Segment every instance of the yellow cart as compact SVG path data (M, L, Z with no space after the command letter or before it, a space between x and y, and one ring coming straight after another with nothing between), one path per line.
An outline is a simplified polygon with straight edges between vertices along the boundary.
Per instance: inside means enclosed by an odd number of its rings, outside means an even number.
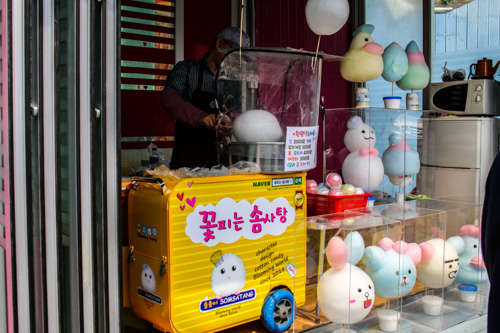
M266 175L260 174L178 179L172 180L164 178L142 178L136 182L128 196L129 248L128 262L130 277L130 302L135 314L152 323L156 329L166 332L212 332L232 327L261 318L266 328L273 332L280 332L288 329L292 324L297 308L305 302L306 249L306 226L305 173Z

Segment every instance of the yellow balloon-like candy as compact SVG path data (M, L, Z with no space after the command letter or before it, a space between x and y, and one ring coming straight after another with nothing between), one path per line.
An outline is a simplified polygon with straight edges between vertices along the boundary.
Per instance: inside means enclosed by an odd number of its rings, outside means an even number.
M342 191L344 195L352 195L356 193L356 191L355 187L351 184L345 184L341 186L341 191Z

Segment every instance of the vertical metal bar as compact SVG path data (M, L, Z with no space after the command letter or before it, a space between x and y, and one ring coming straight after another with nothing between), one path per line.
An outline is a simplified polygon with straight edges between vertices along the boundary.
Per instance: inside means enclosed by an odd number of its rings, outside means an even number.
M175 63L184 60L184 0L179 0L175 2L175 38L174 42L175 56Z
M26 141L25 137L26 119L25 91L26 87L25 80L25 1L12 1L12 72L13 142L13 163L16 170L14 174L14 205L15 227L16 289L17 309L17 330L20 332L31 332L30 317L30 297L29 274L28 247L27 205L26 162Z
M42 46L43 54L43 139L44 170L45 234L46 268L47 308L47 318L48 332L60 332L59 307L59 272L58 249L58 234L56 210L56 173L57 169L56 144L55 103L55 30L54 22L55 20L54 5L53 1L43 1L43 42Z
M10 89L8 77L10 73L9 62L8 33L9 35L11 21L8 15L9 9L8 4L6 0L1 0L1 15L2 37L1 41L2 63L1 67L2 83L2 140L4 147L3 155L4 163L4 172L3 176L4 184L4 192L5 240L5 252L6 256L5 260L6 266L6 296L7 318L7 332L14 332L13 315L13 288L12 256L11 223L10 206L10 151L10 136L9 121L12 117L9 113L9 97Z
M119 136L118 127L118 100L120 88L118 84L118 71L119 59L118 54L120 9L118 0L107 0L105 4L105 24L106 28L105 43L106 47L105 52L105 93L106 131L105 135L106 141L106 187L107 217L108 281L109 316L109 332L120 332L121 326L121 282L121 248L118 213L120 196L119 188L120 182L118 159Z
M93 111L90 101L91 100L90 81L90 57L91 51L90 47L91 13L91 5L90 0L80 0L80 20L79 24L80 42L80 108L80 165L81 199L82 271L83 311L83 327L85 333L94 332L94 306L93 289L94 285L93 276L93 234L91 182L92 182L91 141L91 110Z

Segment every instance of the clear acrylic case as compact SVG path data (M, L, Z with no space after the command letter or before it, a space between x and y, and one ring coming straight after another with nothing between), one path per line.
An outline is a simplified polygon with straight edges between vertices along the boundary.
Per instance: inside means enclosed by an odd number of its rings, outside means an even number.
M278 173L300 171L306 171L316 166L316 147L318 132L319 93L323 55L293 49L275 49L252 48L239 50L235 49L230 51L224 56L216 76L217 84L217 95L220 113L217 124L217 136L219 151L228 165L242 160L256 162L264 173Z

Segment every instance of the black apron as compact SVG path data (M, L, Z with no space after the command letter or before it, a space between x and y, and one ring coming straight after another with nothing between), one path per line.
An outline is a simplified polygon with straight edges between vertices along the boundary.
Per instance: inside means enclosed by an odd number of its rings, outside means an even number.
M203 127L192 126L176 120L175 125L175 142L170 167L172 169L176 169L184 167L194 168L195 167L211 167L218 164L217 159L216 133L214 129L207 129ZM203 59L200 64L197 88L192 97L191 104L209 114L217 114L217 109L214 102L216 95L215 93L201 91L203 79L203 68L206 63Z

